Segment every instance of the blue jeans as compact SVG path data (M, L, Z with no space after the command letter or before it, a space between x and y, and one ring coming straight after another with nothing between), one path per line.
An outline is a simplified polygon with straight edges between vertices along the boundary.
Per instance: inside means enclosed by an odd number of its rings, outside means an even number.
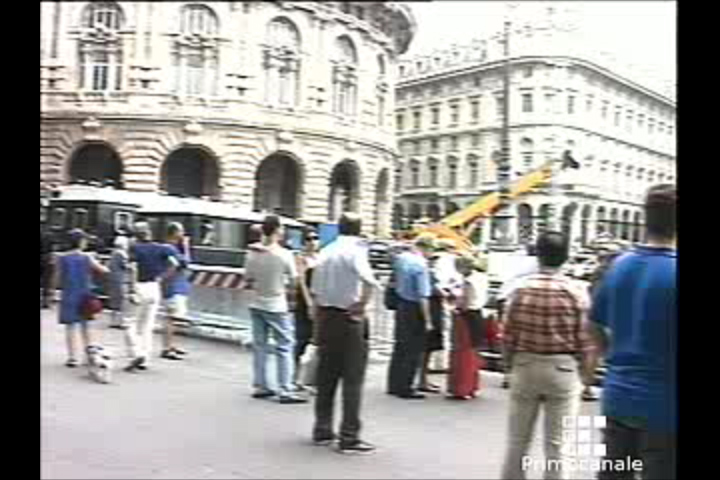
M292 391L292 380L294 376L294 362L293 353L295 341L294 323L288 313L277 313L254 309L250 309L252 319L253 347L253 368L254 372L253 387L260 389L270 389L267 379L267 359L268 353L276 353L277 375L277 384L280 395L289 395ZM275 347L273 352L268 344L268 337L272 333L275 343Z

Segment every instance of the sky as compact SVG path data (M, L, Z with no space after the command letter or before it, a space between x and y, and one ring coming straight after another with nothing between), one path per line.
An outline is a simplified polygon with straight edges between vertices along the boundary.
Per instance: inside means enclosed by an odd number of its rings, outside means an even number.
M554 1L514 1L516 15L528 19L543 5L570 8L572 18L578 25L589 44L594 44L614 55L620 63L634 65L626 76L648 86L674 84L676 77L676 1ZM407 2L416 18L418 29L409 50L406 55L424 54L439 46L444 47L453 43L466 44L472 39L501 29L507 2L486 0L464 1L437 0L426 2Z

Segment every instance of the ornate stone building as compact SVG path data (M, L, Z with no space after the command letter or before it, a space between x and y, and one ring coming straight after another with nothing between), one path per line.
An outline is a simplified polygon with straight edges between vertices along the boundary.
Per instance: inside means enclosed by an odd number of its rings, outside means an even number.
M642 221L641 203L645 190L652 184L675 181L675 101L604 67L577 46L580 42L573 28L535 19L532 25L517 25L512 28L510 44L510 153L513 179L551 159L559 159L567 149L581 165L580 170L566 170L556 177L560 195L551 198L547 188L521 198L515 204L514 237L528 243L545 222L549 203L553 201L560 215L562 226L576 244L585 243L602 231L630 240L639 239ZM396 92L396 124L401 155L394 172L398 195L394 205L394 226L399 229L420 218L439 218L474 201L480 194L498 190L495 161L500 153L503 84L502 80L503 50L500 33L475 42L398 62L399 76ZM478 235L487 242L492 229L483 227Z
M411 14L405 7L391 2L41 2L41 190L80 180L112 181L121 188L214 198L317 222L334 221L342 208L355 208L364 216L367 233L387 235L390 223L389 196L393 189L391 170L396 149L392 118L394 107L392 70L398 55L406 51L416 28Z

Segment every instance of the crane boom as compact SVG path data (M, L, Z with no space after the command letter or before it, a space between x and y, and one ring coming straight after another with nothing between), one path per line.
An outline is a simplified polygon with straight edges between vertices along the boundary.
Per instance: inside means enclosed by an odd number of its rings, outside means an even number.
M472 243L469 239L469 233L482 218L491 216L496 211L500 204L500 195L498 191L481 196L477 201L466 207L445 217L437 223L414 230L416 234L429 234L441 238L446 238L454 241L458 250L468 250L472 248ZM514 183L510 191L510 199L515 199L532 191L549 180L551 175L551 162L547 162L540 167L524 175Z

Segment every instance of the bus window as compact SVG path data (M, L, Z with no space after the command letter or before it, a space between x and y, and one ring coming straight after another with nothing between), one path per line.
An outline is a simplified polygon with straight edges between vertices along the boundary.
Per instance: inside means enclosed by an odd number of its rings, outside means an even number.
M240 223L234 220L221 220L214 222L215 226L215 246L225 248L237 249L241 248L242 242L243 241L242 228Z
M217 242L217 236L215 226L213 221L209 220L204 220L201 226L200 245L205 246L216 246Z
M285 238L286 243L291 249L296 250L301 250L303 245L302 244L303 230L296 228L287 228Z
M130 232L132 223L132 214L127 212L116 212L114 216L114 228L115 232Z
M80 208L74 210L73 217L73 224L72 228L77 228L81 229L86 230L88 226L88 211L85 209L78 209Z
M55 228L61 229L65 228L66 218L66 210L63 208L55 208L53 211L52 227Z

